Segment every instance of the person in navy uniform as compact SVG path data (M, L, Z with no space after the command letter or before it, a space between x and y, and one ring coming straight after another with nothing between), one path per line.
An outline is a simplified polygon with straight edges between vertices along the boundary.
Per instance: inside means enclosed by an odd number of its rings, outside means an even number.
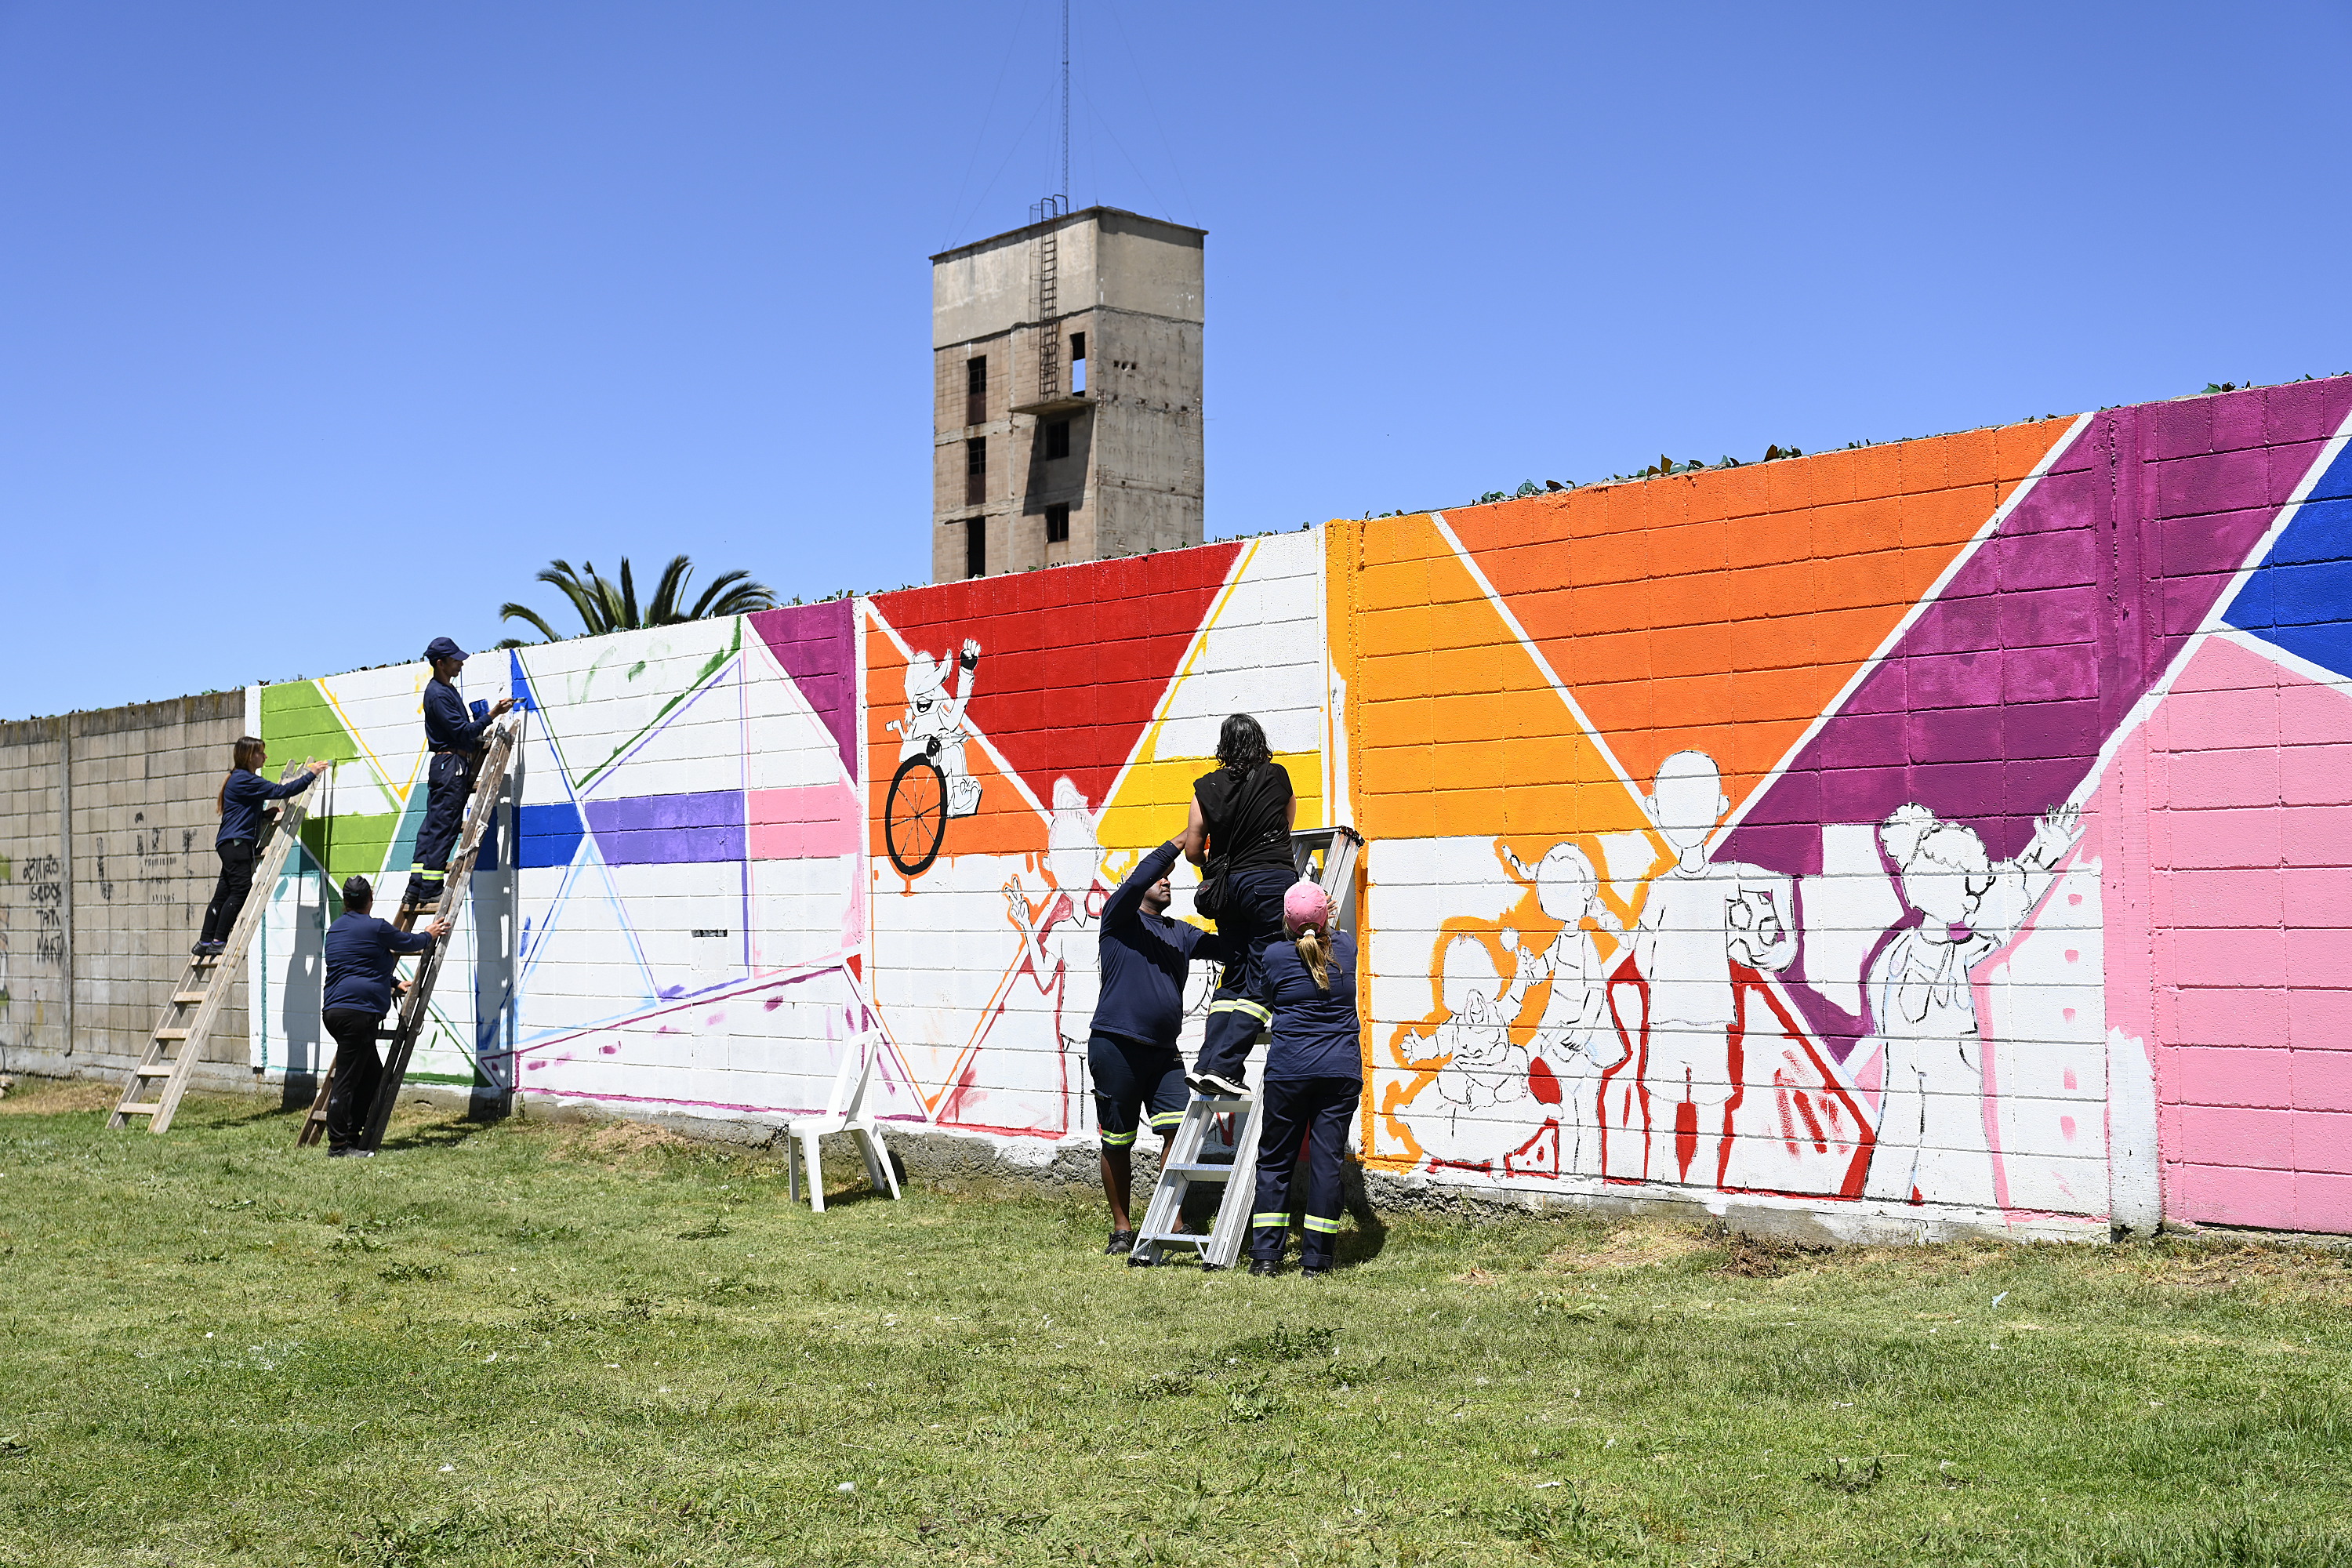
M1101 1140L1100 1167L1113 1226L1105 1252L1129 1255L1129 1263L1142 1267L1156 1260L1150 1252L1134 1253L1135 1231L1129 1216L1132 1149L1147 1106L1152 1129L1161 1136L1163 1163L1187 1100L1184 1065L1177 1048L1189 969L1194 960L1224 961L1231 951L1223 938L1165 917L1173 895L1168 877L1181 846L1172 839L1144 857L1110 897L1103 910L1098 939L1100 984L1087 1049Z
M268 760L263 741L246 735L234 742L232 767L220 790L217 800L220 823L215 847L221 861L221 871L196 943L191 951L199 957L220 955L251 890L258 838L270 801L288 798L306 791L331 764L322 761L310 763L302 776L282 784L272 783L258 773Z
M1256 1192L1252 1219L1252 1275L1278 1274L1289 1225L1294 1170L1303 1135L1308 1146L1308 1174L1303 1207L1302 1279L1327 1276L1332 1268L1343 1197L1343 1149L1362 1093L1362 1065L1355 980L1356 945L1350 935L1332 930L1330 899L1318 885L1300 880L1289 889L1282 903L1283 930L1290 939L1265 949L1265 979L1272 1014L1272 1041L1265 1071Z
M376 1043L377 1029L392 1005L394 967L400 955L426 953L447 934L447 921L436 919L425 931L405 931L372 915L373 888L365 877L353 876L342 885L344 913L330 927L324 943L326 971L322 1021L337 1044L333 1084L326 1111L330 1157L370 1157L373 1152L362 1147L383 1068Z
M430 906L439 901L449 855L461 831L482 750L482 737L489 724L513 707L512 697L500 698L481 719L473 718L455 682L467 656L449 637L436 637L425 651L435 675L424 692L423 706L427 747L431 753L426 811L416 838L414 860L403 903L409 906Z

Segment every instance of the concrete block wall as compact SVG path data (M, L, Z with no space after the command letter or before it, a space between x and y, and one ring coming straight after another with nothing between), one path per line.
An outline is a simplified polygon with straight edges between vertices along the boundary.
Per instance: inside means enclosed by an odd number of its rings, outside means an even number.
M142 1056L169 986L177 979L217 878L215 794L246 718L242 693L230 692L0 725L0 1054L9 1070L126 1070ZM205 1051L209 1062L240 1063L247 1025L241 987ZM70 798L70 847L60 841Z
M1041 1171L1069 1163L1092 1138L1084 1048L1101 903L1139 856L1175 833L1225 713L1258 713L1301 796L1300 823L1351 822L1370 837L1360 927L1366 1084L1358 1154L1400 1189L1596 1205L1669 1204L1843 1236L2101 1236L2169 1221L2352 1232L2352 855L2339 828L2352 802L2352 380L2339 378L1318 530L476 658L467 695L524 698L530 722L505 858L479 874L422 1073L573 1104L764 1128L824 1101L853 1037L879 1033L878 1106L900 1125ZM315 941L351 868L404 876L422 799L417 667L257 689L247 720L277 746L339 760L305 862L276 890L250 1065L299 1073L316 1040ZM38 838L46 738L26 730L12 754L9 832Z

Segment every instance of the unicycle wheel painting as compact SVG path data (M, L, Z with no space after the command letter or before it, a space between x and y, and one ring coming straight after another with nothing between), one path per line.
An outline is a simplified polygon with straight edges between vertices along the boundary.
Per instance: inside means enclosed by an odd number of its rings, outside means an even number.
M886 847L892 864L906 877L919 876L929 868L940 850L948 811L948 791L946 774L929 756L919 753L902 759L888 788L884 818Z

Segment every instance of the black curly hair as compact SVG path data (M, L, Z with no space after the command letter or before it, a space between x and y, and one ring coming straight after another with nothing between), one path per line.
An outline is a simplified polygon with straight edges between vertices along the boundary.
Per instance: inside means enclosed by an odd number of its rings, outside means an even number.
M1244 774L1271 759L1271 752L1262 727L1249 713L1234 713L1223 722L1215 756L1223 768Z

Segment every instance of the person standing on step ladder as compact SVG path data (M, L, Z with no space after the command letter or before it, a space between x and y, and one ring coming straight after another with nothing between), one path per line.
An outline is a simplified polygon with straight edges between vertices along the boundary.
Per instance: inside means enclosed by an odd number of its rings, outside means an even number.
M1186 981L1194 960L1223 961L1230 953L1224 938L1165 917L1173 897L1169 874L1181 846L1172 839L1144 857L1113 893L1103 910L1098 942L1100 987L1090 1026L1087 1054L1101 1142L1101 1173L1113 1223L1106 1253L1129 1256L1131 1266L1147 1266L1157 1260L1148 1252L1138 1254L1129 1210L1132 1190L1131 1152L1146 1108L1152 1129L1160 1135L1162 1163L1185 1108L1185 1077L1177 1042L1182 1022Z
M474 719L455 683L467 656L449 637L436 637L424 652L434 672L422 698L426 741L430 755L427 809L417 835L410 878L402 902L409 908L438 904L449 856L461 831L482 750L482 736L491 723L514 706L511 696L499 699L482 718Z
M1263 729L1252 715L1235 712L1222 726L1216 753L1219 768L1195 781L1188 824L1180 846L1189 861L1205 868L1195 908L1214 919L1231 951L1207 1020L1203 1046L1188 1081L1197 1093L1242 1095L1244 1064L1267 1019L1263 965L1266 947L1281 934L1284 892L1297 876L1290 838L1297 806L1288 772L1273 759Z
M372 915L373 888L365 877L354 875L341 888L345 912L331 925L324 942L326 971L322 1010L324 1025L338 1045L326 1117L330 1157L369 1157L373 1152L361 1147L383 1070L375 1037L391 1005L398 957L426 952L447 935L447 921L437 919L424 931L404 931Z
M1290 939L1267 948L1265 965L1274 1033L1261 1092L1262 1118L1251 1232L1253 1276L1278 1274L1290 1221L1293 1175L1303 1137L1307 1145L1307 1182L1303 1205L1302 1278L1327 1276L1332 1268L1342 1203L1344 1146L1362 1095L1362 1064L1356 989L1356 945L1349 934L1333 930L1330 897L1318 885L1302 880L1290 887L1283 901L1283 930Z

